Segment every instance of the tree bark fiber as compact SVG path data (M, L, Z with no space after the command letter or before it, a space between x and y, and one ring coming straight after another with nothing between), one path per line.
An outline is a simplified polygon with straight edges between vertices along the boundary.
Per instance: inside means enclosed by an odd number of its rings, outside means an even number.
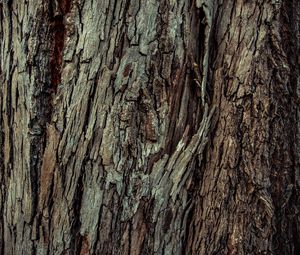
M266 1L228 0L83 0L0 0L0 130L0 254L36 254L40 255L80 254L199 254L203 255L268 254L288 255L300 253L300 98L300 61L298 56L300 41L300 4L298 0Z

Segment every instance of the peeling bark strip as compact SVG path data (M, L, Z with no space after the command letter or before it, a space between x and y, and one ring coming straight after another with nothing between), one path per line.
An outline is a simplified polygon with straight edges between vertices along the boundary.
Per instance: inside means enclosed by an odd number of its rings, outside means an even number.
M0 105L1 109L0 122L0 185L0 254L128 254L132 255L145 254L300 254L299 178L300 154L299 62L295 53L299 51L299 1L261 1L151 0L147 1L119 0L58 0L16 1L0 1Z

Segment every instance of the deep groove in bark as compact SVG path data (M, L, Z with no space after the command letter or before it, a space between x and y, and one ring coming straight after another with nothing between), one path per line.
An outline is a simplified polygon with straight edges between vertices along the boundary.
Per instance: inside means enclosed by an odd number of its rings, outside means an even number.
M80 229L81 225L80 218L80 212L82 200L82 196L83 190L82 191L83 183L83 176L84 174L81 169L81 171L76 188L76 189L73 201L72 212L72 217L74 220L71 227L72 239L70 247L72 253L77 254L75 255L80 255L82 249L85 249L85 244L87 241L85 237L80 235Z
M63 0L58 2L57 0L58 6L53 5L54 2L50 3L49 7L50 15L50 20L51 24L50 31L53 42L52 43L52 50L50 62L51 71L51 83L53 92L56 93L58 87L61 82L61 72L63 61L63 52L65 41L65 35L66 31L65 24L65 16L70 12L71 4L72 0Z

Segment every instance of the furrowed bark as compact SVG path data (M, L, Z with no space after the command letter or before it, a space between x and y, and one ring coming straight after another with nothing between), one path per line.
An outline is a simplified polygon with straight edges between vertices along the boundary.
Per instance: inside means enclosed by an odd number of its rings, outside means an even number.
M71 0L0 1L0 44L1 114L0 157L1 163L0 254L287 254L299 253L299 132L298 115L299 61L295 53L299 51L299 4L296 0L274 4L270 1L191 1Z

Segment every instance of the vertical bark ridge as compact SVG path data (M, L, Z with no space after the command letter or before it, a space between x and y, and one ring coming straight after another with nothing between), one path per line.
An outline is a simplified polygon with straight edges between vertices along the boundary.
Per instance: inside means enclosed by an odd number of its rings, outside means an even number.
M278 65L283 67L274 69L274 79L278 84L283 83L285 85L281 91L274 86L274 98L278 103L275 108L277 112L278 120L274 123L273 138L272 142L277 142L278 146L273 151L273 168L275 172L272 177L272 181L275 185L272 188L272 193L275 204L276 220L275 218L276 230L274 237L274 247L278 253L285 254L297 254L299 251L299 219L299 201L298 197L299 193L299 168L298 164L299 158L297 146L299 128L288 128L297 126L298 120L298 106L299 96L297 92L299 88L299 62L298 57L293 53L299 51L299 38L297 38L297 33L299 36L299 4L295 1L283 3L283 7L279 12L277 17L280 24L278 32L282 39L282 47L279 52L276 42L272 43L274 49L273 56L277 58ZM280 129L280 136L277 134Z
M41 163L45 142L44 132L51 112L49 106L50 96L48 90L50 86L49 75L49 41L47 8L42 1L36 2L36 6L20 1L8 1L3 3L1 9L4 13L5 18L1 19L4 36L1 46L1 63L5 63L1 71L6 85L1 88L2 100L6 101L6 106L2 108L3 120L1 124L4 128L5 136L4 141L5 147L4 174L10 170L10 174L5 174L2 180L4 186L9 187L6 191L4 199L3 218L4 243L3 254L20 254L24 249L35 253L34 242L36 232L32 226L37 211L39 187L39 178ZM13 159L8 160L9 151L13 151ZM10 125L6 124L5 118L10 121ZM37 19L33 20L37 15Z
M3 218L4 212L4 203L6 195L6 191L5 188L2 188L4 183L5 173L4 159L5 157L4 147L5 141L5 134L3 126L4 121L3 118L4 118L3 113L3 94L2 89L1 87L0 94L0 99L1 97L0 104L1 113L0 116L0 162L2 162L0 165L0 172L1 172L0 176L1 180L0 182L1 186L0 205L0 216L1 214L0 221L0 253L4 253L4 235L5 237L4 228L4 216ZM2 72L3 66L2 68L3 64L2 52L0 55L0 81L2 85L4 83L3 70ZM3 13L3 4L1 4L0 7L0 33L3 34L3 22L2 22L4 14ZM2 48L2 40L0 43L0 47Z
M299 85L293 75L296 59L290 58L290 53L286 53L285 38L293 41L291 23L287 24L279 17L286 17L289 8L283 3L275 4L257 1L252 3L244 1L223 2L217 21L216 31L217 49L213 77L213 103L219 106L220 114L213 137L212 143L206 156L206 162L201 170L203 174L193 217L190 227L188 240L189 254L294 254L299 247L294 241L298 235L287 222L291 218L296 227L299 218L295 212L298 206L292 195L298 192L293 177L298 170L293 162L295 133L287 131L297 124L296 109L297 94L293 93ZM290 203L289 208L290 212L285 211L286 203Z

